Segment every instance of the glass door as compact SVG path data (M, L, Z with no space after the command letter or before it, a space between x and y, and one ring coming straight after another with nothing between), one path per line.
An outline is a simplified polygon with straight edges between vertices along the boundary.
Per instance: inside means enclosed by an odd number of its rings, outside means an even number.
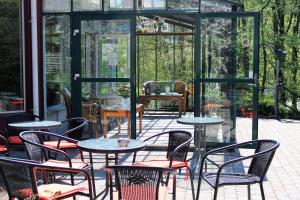
M74 17L73 30L73 68L72 73L73 77L72 84L72 106L74 115L88 118L92 117L93 121L98 123L98 132L102 132L105 137L116 133L123 134L129 137L135 138L135 124L136 116L130 113L136 113L136 108L135 97L135 84L135 52L130 48L135 46L135 34L133 37L134 29L134 18L127 18L122 16L122 19L116 17L100 15L95 16L87 15L77 15Z

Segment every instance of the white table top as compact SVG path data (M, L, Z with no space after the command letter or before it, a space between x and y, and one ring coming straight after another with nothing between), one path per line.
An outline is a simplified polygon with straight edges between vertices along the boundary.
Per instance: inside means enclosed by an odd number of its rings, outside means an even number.
M57 121L28 121L26 122L18 122L7 124L11 127L18 129L45 129L61 125L61 122Z
M189 125L211 125L220 124L224 123L224 119L220 118L222 117L217 117L215 116L213 117L189 117L181 118L177 120L177 123Z

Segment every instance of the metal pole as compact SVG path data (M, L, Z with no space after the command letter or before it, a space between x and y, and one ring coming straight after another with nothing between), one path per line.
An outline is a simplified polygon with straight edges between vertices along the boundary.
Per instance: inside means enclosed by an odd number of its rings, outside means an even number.
M277 56L276 65L276 80L275 91L275 95L274 104L275 102L274 108L274 112L276 119L279 119L279 102L278 104L279 96L279 77L280 63L279 59Z

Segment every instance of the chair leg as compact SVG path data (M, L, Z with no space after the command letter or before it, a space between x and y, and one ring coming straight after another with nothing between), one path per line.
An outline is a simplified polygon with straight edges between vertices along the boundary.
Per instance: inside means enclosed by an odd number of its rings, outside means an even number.
M262 181L260 184L260 188L261 192L262 200L265 200L264 190Z
M190 176L191 186L193 198L193 200L195 200L195 196L194 185L193 181L194 177L192 172L190 168L188 167L189 172Z
M199 179L197 189L196 200L200 199L199 198L200 192L201 183L202 179L199 175Z
M218 188L217 186L214 190L214 196L213 200L217 200Z
M251 200L251 190L250 185L247 185L248 196L248 200Z

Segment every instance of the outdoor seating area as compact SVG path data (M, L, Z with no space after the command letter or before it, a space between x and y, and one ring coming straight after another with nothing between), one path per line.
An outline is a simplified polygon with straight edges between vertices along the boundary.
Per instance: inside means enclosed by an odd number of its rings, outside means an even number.
M39 185L25 191L22 187L28 185L20 182L21 186L9 186L10 189L16 187L10 195L19 198L29 195L55 195L65 197L77 195L79 199L92 199L96 198L115 199L131 198L142 199L152 199L151 195L163 199L231 199L236 195L237 199L257 198L268 199L276 198L286 191L283 187L278 190L271 187L275 184L286 184L276 181L276 170L288 168L293 166L282 165L279 158L284 152L275 153L280 143L284 146L292 141L281 137L279 133L297 126L297 122L284 123L273 120L262 120L260 129L264 132L263 137L268 139L274 130L268 128L271 122L279 132L272 138L278 141L263 139L255 141L244 142L211 150L211 146L207 146L207 153L202 156L194 169L195 150L193 129L191 125L177 123L175 119L160 120L166 126L162 127L153 117L143 121L143 131L136 140L125 140L123 144L120 135L110 136L106 139L85 139L80 141L68 137L62 132L58 135L53 133L41 131L26 131L19 134L24 143L27 154L17 149L11 149L8 156L3 155L0 159L0 169L5 181L11 180L9 174L14 174L18 177L23 170L40 169L33 176L40 174L39 178L47 185ZM50 137L52 141L66 141L74 144L75 149L64 151L59 146L48 146L47 141ZM238 130L244 130L249 128L249 119L241 117L238 121ZM247 131L240 135L237 141L242 141L251 134ZM166 150L153 150L153 146L165 146ZM74 127L69 131L80 131L81 123ZM56 186L60 183L70 184L72 188ZM13 166L8 173L4 170L7 165ZM114 179L118 181L115 189L111 183ZM226 191L236 191L228 197ZM207 136L209 138L212 130L207 129ZM157 178L145 178L151 175ZM246 191L242 196L239 191ZM77 154L82 151L82 156ZM193 116L185 116L186 119ZM14 172L14 168L20 170ZM30 178L26 179L30 184ZM159 182L147 182L154 180ZM292 131L288 136L292 136ZM9 195L5 191L4 195ZM294 149L290 146L290 150Z
M62 199L95 200L217 200L298 200L300 188L300 125L300 98L299 49L300 17L298 1L288 0L265 1L257 0L0 0L0 200L58 200Z

